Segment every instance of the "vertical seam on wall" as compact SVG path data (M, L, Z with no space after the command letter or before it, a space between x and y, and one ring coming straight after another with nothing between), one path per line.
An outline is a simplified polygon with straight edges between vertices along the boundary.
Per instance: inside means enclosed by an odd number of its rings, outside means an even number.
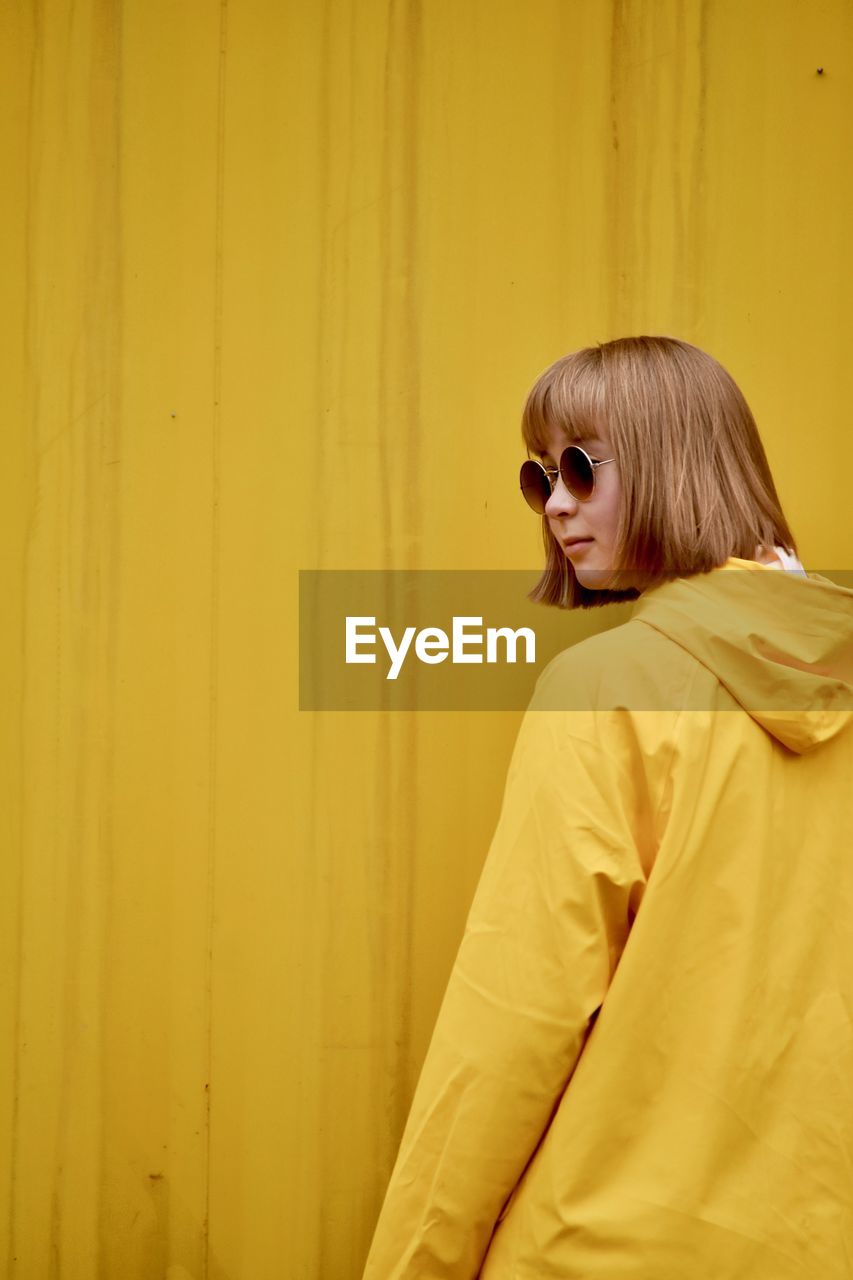
M120 460L123 419L121 364L123 329L123 236L122 203L123 155L122 149L124 16L119 0L100 0L98 22L103 37L102 54L110 60L112 78L110 112L112 171L104 175L105 191L102 228L110 235L105 259L111 264L106 280L100 287L105 329L101 336L104 383L97 402L107 399L107 413L100 430L100 460L102 464L100 499L103 519L96 573L103 567L105 585L98 604L99 634L96 661L103 660L107 689L100 714L103 747L99 757L99 802L96 863L103 888L98 904L97 926L102 946L101 971L98 978L100 1009L98 1020L100 1043L98 1090L101 1106L98 1163L99 1193L96 1206L97 1276L106 1275L104 1252L105 1224L108 1217L105 1176L107 1141L104 1107L108 1055L106 1032L108 979L105 962L112 953L112 909L115 895L116 801L115 789L117 732L119 611L122 555L122 518L119 483L115 472L106 470Z
M219 657L218 626L219 614L220 530L220 493L223 277L226 62L227 40L227 0L220 0L217 99L216 210L215 229L213 402L211 450L211 541L210 656L209 691L207 885L206 1015L207 1019L204 1150L204 1211L202 1233L202 1276L206 1279L209 1274L210 1195L210 1168L212 1113L213 963L215 908L216 817L217 781L217 701Z
M332 68L332 0L323 0L318 65L317 123L319 140L316 192L317 226L317 248L315 354L315 403L317 420L323 428L317 433L316 450L320 475L326 475L329 460L326 447L327 419L331 406L326 403L326 381L327 355L332 349L326 312L326 301L333 271L333 229L330 215L332 128L331 118ZM324 828L318 815L325 815L325 781L322 776L322 763L327 754L328 739L325 716L310 716L309 736L306 847L316 858L323 848ZM314 1249L315 1274L320 1275L326 1229L323 1196L317 1195L311 1207L312 1225L311 1236L317 1243ZM324 520L316 520L313 526L315 554L312 564L322 571L326 564L327 556ZM319 895L323 869L306 880L306 912L319 919ZM311 1008L310 1034L316 1044L321 1042L320 1023L322 1012L319 1000ZM323 1120L320 1103L315 1102L315 1132L321 1133ZM317 626L317 602L312 605L311 626ZM302 1005L302 1018L308 1018L307 1008ZM319 1178L313 1171L306 1176ZM302 617L300 601L300 626Z
M21 1028L25 884L24 857L28 816L26 804L27 792L24 769L20 774L22 803L17 843L18 861L15 957L14 1040L11 1110L7 1274L14 1274L16 1260L16 1219L21 1059ZM25 189L26 212L25 239L26 286L24 294L25 356L28 379L37 399L39 387L33 371L32 328L34 322L32 309L33 249L32 225L34 204L33 189L38 176L33 167L34 113L37 108L36 93L40 75L41 47L40 40L41 4L36 2L32 10L32 49L29 71L26 127L27 131ZM27 673L26 657L29 599L27 570L37 516L40 491L37 461L35 472L31 507L28 515L22 576L22 600L21 623L22 678L18 717L22 761L26 763L26 719Z

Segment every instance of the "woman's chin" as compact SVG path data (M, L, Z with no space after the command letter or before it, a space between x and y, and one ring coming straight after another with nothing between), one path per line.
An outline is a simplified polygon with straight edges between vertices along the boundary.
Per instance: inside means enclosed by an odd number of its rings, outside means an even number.
M591 566L574 566L576 579L583 588L593 591L622 591L635 589L637 585L634 575L629 572L621 572L611 567L601 568L595 568Z
M615 572L610 568L597 569L589 566L575 566L575 575L579 584L586 589L595 591L608 589Z

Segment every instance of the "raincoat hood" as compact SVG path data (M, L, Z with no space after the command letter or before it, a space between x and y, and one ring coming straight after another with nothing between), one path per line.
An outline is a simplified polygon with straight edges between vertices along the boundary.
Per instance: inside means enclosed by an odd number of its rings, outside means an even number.
M816 573L802 576L776 571L756 562L732 557L723 566L708 573L667 582L642 594L631 616L669 637L710 670L744 710L774 738L799 755L838 735L853 718L853 592Z

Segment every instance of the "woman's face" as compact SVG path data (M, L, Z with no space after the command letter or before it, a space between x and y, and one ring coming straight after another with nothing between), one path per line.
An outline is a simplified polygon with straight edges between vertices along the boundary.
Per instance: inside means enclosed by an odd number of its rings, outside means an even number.
M616 567L616 544L620 505L620 487L617 461L595 469L594 493L587 501L578 501L567 489L560 476L544 510L551 531L573 568L580 586L593 590L605 589ZM615 458L610 442L599 427L599 435L582 441L568 436L561 430L552 427L547 437L547 453L541 458L544 466L558 469L561 454L568 445L579 444L595 462Z

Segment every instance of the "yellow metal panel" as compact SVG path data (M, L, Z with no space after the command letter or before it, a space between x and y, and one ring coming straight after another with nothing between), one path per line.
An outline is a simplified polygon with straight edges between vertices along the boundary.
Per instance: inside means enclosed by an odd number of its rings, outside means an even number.
M853 461L847 414L852 397L850 212L851 16L847 3L609 0L393 2L47 0L2 6L3 170L22 177L0 208L5 249L3 327L4 630L3 839L0 1164L0 1256L17 1277L357 1277L449 966L494 823L517 715L301 713L296 709L298 568L534 567L539 534L516 493L519 407L532 377L566 349L627 332L671 332L706 347L731 369L755 409L805 561L821 569L849 567L853 552L845 482Z

